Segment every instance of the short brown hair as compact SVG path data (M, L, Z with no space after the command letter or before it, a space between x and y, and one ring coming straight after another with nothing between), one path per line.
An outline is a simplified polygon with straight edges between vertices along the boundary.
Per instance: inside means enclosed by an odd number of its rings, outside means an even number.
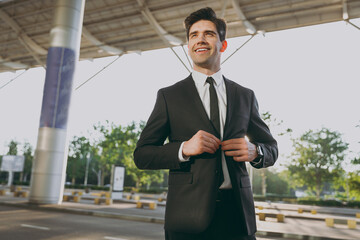
M189 32L192 25L197 22L201 20L207 20L213 22L215 25L220 38L220 41L224 41L226 36L226 24L224 20L217 17L215 13L212 8L208 7L207 8L203 8L196 11L192 13L185 19L184 23L187 35L187 39L189 39Z

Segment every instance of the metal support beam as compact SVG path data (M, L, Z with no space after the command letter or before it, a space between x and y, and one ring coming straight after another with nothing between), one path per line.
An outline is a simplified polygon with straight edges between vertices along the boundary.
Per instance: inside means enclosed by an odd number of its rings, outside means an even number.
M351 20L344 20L351 25L359 30L360 30L360 27L351 22L349 21Z
M229 0L223 0L222 8L219 16L220 18L224 18L225 16L226 7L227 7Z
M108 45L104 43L99 40L94 36L83 26L82 31L82 35L93 44L98 47L102 50L112 55L119 55L123 54L124 51L121 49Z
M345 0L343 0L343 20L348 20L349 18L349 16L347 6L347 1Z
M242 22L247 32L252 35L256 33L257 31L256 27L249 21L248 21L241 8L238 2L238 0L232 0L232 4L235 11Z
M168 45L171 46L178 46L183 44L182 40L170 34L164 29L162 28L154 17L151 12L142 0L137 0L139 5L141 8L141 12L143 15L147 20L163 41Z
M37 54L42 55L48 54L47 53L47 51L31 39L21 28L15 21L2 10L0 8L0 18L12 28L18 36L18 39L20 42L31 55L40 66L44 66Z
M4 65L5 66L9 67L15 70L17 69L21 69L28 68L28 65L24 64L20 62L16 62L10 61L6 59L0 57L0 64Z
M48 51L46 76L44 90L37 145L34 158L31 180L29 202L37 204L61 204L64 187L67 160L67 150L68 146L67 135L67 123L71 97L72 93L72 83L76 65L79 55L81 35L81 31L83 20L85 0L57 0L55 11L53 27L50 32L50 47Z
M15 21L2 10L0 8L0 18L12 28L21 40L22 44L26 44L31 50L38 54L43 55L47 54L47 51L31 39L21 28Z

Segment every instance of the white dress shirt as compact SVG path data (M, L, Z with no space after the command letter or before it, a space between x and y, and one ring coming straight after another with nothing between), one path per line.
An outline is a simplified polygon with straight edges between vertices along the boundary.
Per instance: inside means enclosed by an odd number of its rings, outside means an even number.
M215 87L218 99L220 120L220 130L221 142L223 137L224 127L226 118L227 104L226 88L222 74L220 69L219 71L210 76L215 80L214 88ZM208 76L202 73L195 71L192 72L192 77L207 114L210 120L210 95L209 88L210 84L206 83L206 80ZM225 156L223 151L221 151L222 161L222 167L223 171L224 181L220 187L220 189L228 189L232 188L227 166L225 160ZM190 159L184 159L182 153L183 146L184 142L180 145L179 154L179 161L187 161Z

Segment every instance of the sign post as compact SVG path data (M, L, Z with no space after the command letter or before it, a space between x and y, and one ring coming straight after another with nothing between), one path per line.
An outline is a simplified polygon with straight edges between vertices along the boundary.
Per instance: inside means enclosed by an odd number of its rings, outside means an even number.
M112 195L111 193L111 198L114 199L122 199L122 198L124 187L125 168L121 166L115 165L113 165L112 170L111 189Z
M13 173L16 172L21 172L23 171L24 163L24 156L6 155L2 157L1 168L0 170L9 172L8 179L8 186L11 186L13 181Z

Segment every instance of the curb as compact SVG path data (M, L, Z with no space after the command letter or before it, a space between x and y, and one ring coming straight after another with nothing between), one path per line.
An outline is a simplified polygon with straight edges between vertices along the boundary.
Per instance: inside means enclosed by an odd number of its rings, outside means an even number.
M66 213L71 213L76 214L93 216L100 217L114 218L118 219L145 222L153 223L164 224L164 219L162 218L151 217L135 215L123 214L112 213L100 211L95 211L78 209L70 208L63 208L44 206L36 205L25 203L18 203L0 202L0 205L7 206L32 209L44 211L48 211Z
M345 240L342 238L333 238L317 236L301 235L297 234L285 233L274 232L266 231L257 231L256 234L257 237L267 237L274 238L279 239L277 238L284 239L290 239L309 240Z

